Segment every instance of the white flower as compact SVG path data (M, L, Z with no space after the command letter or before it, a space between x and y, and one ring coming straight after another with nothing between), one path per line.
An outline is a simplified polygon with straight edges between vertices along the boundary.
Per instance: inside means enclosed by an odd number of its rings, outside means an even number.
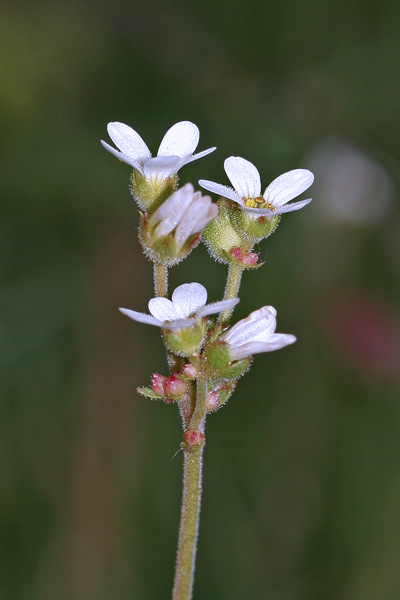
M199 184L207 190L238 203L242 210L254 217L264 215L271 216L301 209L309 203L311 199L304 200L291 204L287 203L310 187L315 179L310 171L303 169L295 169L284 174L275 179L265 190L261 197L261 184L259 172L252 163L240 157L231 156L225 160L224 165L225 171L235 189L206 180L200 180Z
M212 304L206 305L207 297L207 292L203 285L196 283L191 283L178 286L174 291L172 295L172 301L163 297L157 297L150 300L148 305L151 315L130 310L123 308L118 309L125 315L137 321L170 330L186 328L192 326L201 318L208 315L218 313L231 308L239 302L238 298L220 301Z
M296 341L296 336L289 334L281 334L275 333L276 325L276 310L271 306L265 306L255 311L246 318L241 320L219 338L229 345L231 360L240 360L255 354L277 350Z
M213 219L218 215L218 206L214 204L209 196L202 196L201 191L195 192L192 184L188 183L171 195L154 213L151 217L151 224L158 224L154 232L156 237L163 237L175 230L174 238L178 248L182 247L189 237L199 232Z
M199 130L196 125L188 121L183 121L176 124L169 129L162 140L156 157L152 158L150 151L145 143L138 133L130 127L120 122L110 122L107 127L108 134L119 150L117 150L102 140L102 146L120 160L130 165L145 178L163 180L175 174L181 167L190 162L198 159L214 151L215 147L203 151L195 155L193 153L199 142Z

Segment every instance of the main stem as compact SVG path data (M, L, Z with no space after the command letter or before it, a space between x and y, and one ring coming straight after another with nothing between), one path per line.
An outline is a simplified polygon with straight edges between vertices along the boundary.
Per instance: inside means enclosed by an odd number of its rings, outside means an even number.
M184 467L182 501L179 535L174 584L172 595L172 600L191 600L193 587L198 532L202 484L202 461L204 446L204 440L199 447L188 448L184 450ZM206 411L207 380L201 377L197 381L197 390L196 407L189 427L204 434Z

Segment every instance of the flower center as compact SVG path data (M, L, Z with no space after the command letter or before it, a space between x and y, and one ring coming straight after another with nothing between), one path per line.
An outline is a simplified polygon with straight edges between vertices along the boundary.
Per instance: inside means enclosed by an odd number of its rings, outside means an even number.
M243 197L242 199L246 207L253 208L269 208L267 209L273 210L274 208L271 204L267 203L263 197L259 196L260 197L253 198L249 198Z

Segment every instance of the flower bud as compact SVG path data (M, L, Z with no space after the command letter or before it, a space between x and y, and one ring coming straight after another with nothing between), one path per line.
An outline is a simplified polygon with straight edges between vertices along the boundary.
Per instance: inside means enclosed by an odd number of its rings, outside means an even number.
M164 396L165 392L164 385L168 378L158 373L153 373L151 377L151 386L154 392L160 396Z
M240 247L233 247L230 251L230 255L235 262L239 264L245 268L249 268L254 267L258 261L259 257L257 253L253 252L243 252Z
M216 410L219 407L220 403L218 391L211 391L207 392L206 402L206 406L207 412L212 412Z
M200 447L203 443L205 439L204 433L194 429L189 429L183 433L183 439L186 446L190 448Z
M177 377L174 373L164 382L164 387L165 395L169 397L178 398L184 395L186 392L187 387L185 382Z
M234 379L230 381L223 380L219 382L217 386L211 390L207 392L206 403L207 412L213 412L220 408L228 401L234 390L238 381Z
M183 368L183 373L188 379L192 379L193 380L197 378L198 372L195 366L191 363L186 363Z

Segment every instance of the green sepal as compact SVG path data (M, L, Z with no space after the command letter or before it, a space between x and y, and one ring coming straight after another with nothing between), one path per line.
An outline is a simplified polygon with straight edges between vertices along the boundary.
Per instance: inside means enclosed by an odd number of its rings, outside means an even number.
M224 328L221 324L218 323L216 324L210 319L208 323L209 329L210 327L207 337L206 343L209 344L213 344L218 338L222 332Z
M255 218L249 214L240 209L233 213L231 219L237 231L248 241L254 243L266 238L275 231L279 223L280 215L271 216L262 215Z
M231 380L232 379L236 379L243 375L251 366L251 358L248 358L232 363L224 369L219 370L219 376L223 379Z
M205 358L207 371L213 376L219 376L221 371L227 368L230 362L230 350L229 346L226 342L220 341L216 341L216 342L208 344L204 349L203 353Z
M210 378L217 379L224 379L229 380L238 378L246 372L250 366L251 362L251 358L247 358L240 361L231 362L230 357L230 349L228 344L222 341L219 341L209 344L205 347L202 355L204 360L204 367Z
M152 388L148 387L140 387L136 388L137 393L145 397L149 398L153 400L164 400L164 397L159 395L154 392Z
M206 332L206 320L200 319L192 326L179 329L170 330L164 329L164 340L170 350L177 355L185 357L189 357L198 352L203 342Z
M229 382L224 382L224 384L222 384L221 388L218 392L219 400L220 400L220 404L219 408L220 408L225 405L230 398L236 388L237 382L238 381L234 380Z
M131 193L141 210L143 210L150 214L154 212L176 189L178 184L178 178L177 174L174 175L165 179L149 178L143 176L134 169L131 176Z
M243 236L239 233L235 226L233 216L238 209L234 203L222 197L218 204L220 208L218 216L209 223L204 229L202 234L202 238L211 255L216 260L229 265L232 261L230 254L230 250L235 247L239 247L243 244L244 240Z

